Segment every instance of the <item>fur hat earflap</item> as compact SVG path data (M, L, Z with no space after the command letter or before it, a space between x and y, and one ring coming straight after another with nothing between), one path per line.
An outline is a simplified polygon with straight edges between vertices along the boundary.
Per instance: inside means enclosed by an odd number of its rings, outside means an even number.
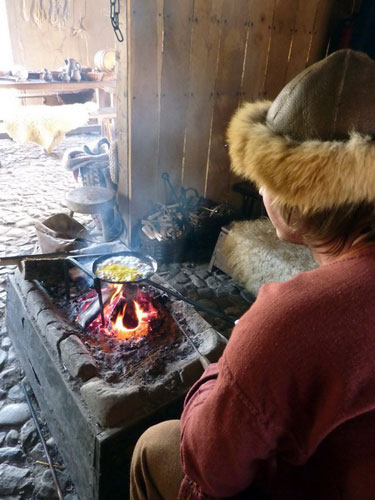
M359 202L375 202L375 62L362 53L344 49L311 66L295 78L282 90L273 103L266 101L245 104L235 114L230 123L227 135L233 171L260 186L264 186L272 193L278 204L297 207L303 212L313 212Z

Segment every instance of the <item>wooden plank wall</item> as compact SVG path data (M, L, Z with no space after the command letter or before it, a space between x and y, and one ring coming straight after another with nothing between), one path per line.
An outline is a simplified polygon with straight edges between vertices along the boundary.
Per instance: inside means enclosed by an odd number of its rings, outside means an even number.
M230 187L237 180L230 172L228 155L225 145L225 131L230 117L243 100L273 99L287 82L308 65L324 57L328 38L327 31L334 0L121 0L121 21L127 44L118 44L120 72L118 99L119 118L120 156L121 173L119 186L120 206L130 228L145 215L154 202L165 202L172 196L162 178L162 173L167 171L174 187L178 190L180 186L196 188L200 194L218 202L238 202Z

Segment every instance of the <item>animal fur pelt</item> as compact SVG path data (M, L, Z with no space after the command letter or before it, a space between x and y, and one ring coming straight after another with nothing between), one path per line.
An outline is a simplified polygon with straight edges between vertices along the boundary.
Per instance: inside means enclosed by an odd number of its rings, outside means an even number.
M265 218L235 223L224 240L223 247L223 252L227 259L227 264L232 273L234 279L255 296L258 292L260 287L267 282L274 281L286 281L299 272L313 269L316 265L309 250L305 247L280 241L269 219Z
M236 112L230 123L227 134L232 165L234 172L253 182L259 187L264 186L274 195L276 203L292 207L298 207L302 212L315 211L337 207L348 203L375 202L375 143L372 138L353 131L347 141L328 141L310 140L298 142L287 137L273 133L267 125L266 116L271 104L268 100L252 103L247 103Z
M22 106L14 110L12 116L4 120L4 129L9 134L12 139L21 144L29 142L34 142L41 145L49 154L53 149L64 137L66 132L86 124L89 118L89 112L97 106L92 102L84 104L79 104L56 106L50 106L36 105Z

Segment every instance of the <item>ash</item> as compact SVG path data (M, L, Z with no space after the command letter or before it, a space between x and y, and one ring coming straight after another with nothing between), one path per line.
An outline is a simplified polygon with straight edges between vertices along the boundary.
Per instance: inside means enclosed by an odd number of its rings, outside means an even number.
M164 376L170 365L184 359L193 353L193 348L187 343L178 326L171 316L165 304L166 299L154 293L148 286L143 286L140 291L145 300L149 301L157 312L157 317L149 322L147 335L139 338L132 337L125 340L119 340L112 336L109 325L102 326L100 315L92 321L88 327L83 330L77 326L77 334L93 357L99 370L99 376L107 382L114 384L129 385L144 385L155 383L156 378ZM89 289L86 283L81 280L71 287L71 297L68 302L65 297L65 288L61 285L44 287L57 307L65 312L67 318L73 325L82 309L82 304L93 302L96 297L96 292Z

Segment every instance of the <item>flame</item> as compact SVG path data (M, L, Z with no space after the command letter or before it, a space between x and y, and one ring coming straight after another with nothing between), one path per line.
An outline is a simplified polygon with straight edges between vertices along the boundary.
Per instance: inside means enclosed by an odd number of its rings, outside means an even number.
M117 297L118 297L122 290L122 285L120 284L113 284L112 286L115 290L114 294L112 295L110 303L113 303Z
M126 300L123 296L123 287L120 283L112 286L115 290L111 298L110 303L105 306L104 313L106 327L100 330L105 334L118 340L127 340L131 338L135 339L147 336L148 332L150 319L157 317L158 313L149 300L135 297L130 300ZM113 318L115 308L121 299L125 299L124 303L120 310L116 314L115 318Z
M124 307L123 307L121 312L117 314L117 316L114 322L111 326L111 333L115 335L118 339L124 340L133 337L142 337L147 335L148 331L148 324L149 314L142 309L140 305L137 301L134 300L129 303L125 303ZM125 325L129 325L129 320L130 319L126 320L126 314L132 305L135 313L136 327L130 328Z

